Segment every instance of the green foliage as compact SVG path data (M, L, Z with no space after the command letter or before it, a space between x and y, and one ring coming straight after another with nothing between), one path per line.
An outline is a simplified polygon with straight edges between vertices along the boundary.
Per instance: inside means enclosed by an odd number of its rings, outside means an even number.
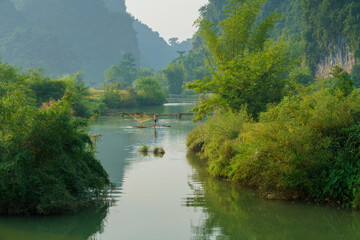
M338 66L334 66L330 74L333 78L334 89L337 89L341 91L344 95L345 96L349 95L353 90L354 81L351 78L350 74L349 74Z
M147 156L150 149L149 146L145 145L143 145L139 148L139 152L144 156Z
M92 101L88 99L89 93L88 87L86 87L82 77L83 72L78 72L71 75L64 75L63 77L56 79L52 79L44 75L44 71L41 69L30 69L19 74L20 69L16 67L9 65L6 63L0 63L0 96L5 96L8 91L21 88L32 100L30 101L35 101L37 106L41 106L42 104L51 100L57 101L61 99L67 90L72 95L73 101L72 106L76 114L74 115L87 118L91 116L95 113L101 113L101 108L99 107L99 103Z
M303 60L300 65L292 69L289 74L289 78L292 83L298 83L306 85L306 84L313 83L313 78L311 70L306 64L306 60L304 57Z
M169 64L163 71L166 77L168 83L169 89L169 93L174 94L180 94L182 91L182 86L185 79L185 72L184 67L177 63L169 63Z
M117 84L108 84L106 86L104 94L102 95L100 101L104 103L108 108L117 108L121 107L123 103L120 92L119 91L119 85Z
M42 70L32 70L20 72L20 69L5 63L0 63L0 193L0 214L40 214L44 215L72 211L99 198L100 202L109 186L108 176L98 160L94 156L94 147L89 135L84 131L88 121L73 116L74 112L78 116L89 116L90 102L86 98L88 91L81 79L81 73L65 76L59 79L51 79L44 76Z
M125 54L119 64L112 66L107 70L105 72L105 83L121 84L119 85L123 88L125 88L131 86L133 82L136 78L136 69L135 58L133 58L131 54Z
M127 90L120 90L120 84L107 84L104 93L101 95L100 102L104 104L109 108L133 107L139 105L160 105L166 102L165 92L164 91L154 77L149 76L147 77L141 77L133 83L134 88L128 86Z
M269 106L268 111L261 113L258 122L253 122L243 110L238 113L226 113L218 114L190 134L187 143L189 150L201 152L201 156L207 160L209 166L208 170L214 176L219 176L238 181L244 184L254 186L265 191L277 191L288 197L293 197L316 201L334 203L340 203L348 207L353 201L353 206L358 207L360 183L360 150L359 146L360 94L359 90L351 91L348 75L338 68L333 68L335 78L318 82L308 87L301 87L297 89L298 94L283 98L280 104Z
M139 150L141 152L145 152L146 154L149 150L149 146L145 145L142 145Z
M187 87L194 90L198 93L211 93L211 96L194 109L197 119L200 119L210 112L217 109L227 109L240 110L243 106L247 106L249 113L256 117L260 111L265 110L266 104L279 101L283 95L283 91L286 82L282 75L292 67L293 62L286 54L287 43L282 39L275 41L269 40L269 34L275 22L280 16L275 13L272 14L263 21L257 24L257 18L260 12L260 8L262 1L239 1L231 0L226 8L227 16L225 20L219 22L219 32L214 28L212 23L207 19L200 18L198 21L199 29L199 34L205 41L208 49L212 56L209 64L215 67L212 78L206 77L202 81L198 80L192 83L188 83Z
M356 58L359 58L360 41L359 37L360 29L359 23L360 11L360 2L352 0L348 1L343 0L339 1L335 0L319 0L315 1L309 0L302 0L303 18L305 22L305 29L303 34L307 43L306 52L309 65L314 70L321 57L331 55L332 53L332 46L337 45L346 44L355 55Z
M273 38L279 37L286 33L285 39L291 43L287 51L291 56L297 58L306 56L306 66L310 68L312 76L316 73L317 67L321 60L334 54L334 49L339 49L342 53L344 57L347 53L354 54L355 59L359 59L360 40L359 36L360 30L359 22L360 14L360 3L356 0L267 0L265 4L261 7L261 12L259 16L259 22L261 22L275 11L283 15L276 23L271 34ZM202 16L210 20L216 27L219 21L226 19L224 8L226 4L226 0L211 0L202 10Z
M203 78L211 75L209 68L205 63L205 57L207 53L205 49L201 47L201 43L197 37L193 42L193 49L184 56L179 57L173 61L169 63L167 67L162 71L158 72L156 78L159 79L162 85L165 89L168 88L168 94L181 95L191 93L193 96L194 94L192 90L183 89L183 85L188 82Z
M134 87L137 92L137 100L139 105L147 105L145 106L154 105L160 105L166 102L166 96L164 91L160 86L158 82L155 78L151 77L143 77L145 78L140 78L135 81L134 83Z
M38 214L45 215L73 211L84 205L101 198L106 191L109 185L108 175L102 167L99 161L95 159L91 139L84 129L86 121L74 118L72 114L71 99L69 95L57 102L51 102L39 109L29 105L24 92L17 90L9 93L1 98L0 105L1 112L0 117L0 193L0 213L12 215L25 214Z
M201 8L200 9L200 13L202 17L208 19L215 25L217 25L219 21L221 21L225 19L226 17L225 7L227 3L227 1L225 0L209 0L209 3L204 6Z

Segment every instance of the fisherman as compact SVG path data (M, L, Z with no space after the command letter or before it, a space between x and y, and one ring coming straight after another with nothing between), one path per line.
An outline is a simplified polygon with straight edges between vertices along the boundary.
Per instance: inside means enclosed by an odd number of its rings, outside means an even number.
M158 121L158 115L156 114L154 114L154 128L155 128Z

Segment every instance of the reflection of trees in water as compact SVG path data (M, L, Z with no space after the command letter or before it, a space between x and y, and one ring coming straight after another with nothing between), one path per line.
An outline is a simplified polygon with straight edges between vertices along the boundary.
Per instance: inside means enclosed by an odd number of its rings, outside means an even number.
M0 240L11 240L15 239L20 240L37 240L41 239L54 240L78 240L95 239L95 234L103 232L109 207L110 206L101 206L101 207L84 210L75 215L54 216L42 217L33 217L29 218L25 217L12 217L0 218Z
M360 239L360 213L355 211L298 203L293 204L288 201L275 201L260 199L254 192L242 189L234 184L209 177L207 175L204 164L196 156L188 155L188 161L196 170L190 185L194 191L194 197L186 198L185 205L191 207L203 207L204 215L204 220L200 225L191 227L195 236L193 239L200 240L206 240L216 235L218 239L238 240L247 239L251 240L256 239L277 239L317 239ZM201 187L192 183L201 182Z

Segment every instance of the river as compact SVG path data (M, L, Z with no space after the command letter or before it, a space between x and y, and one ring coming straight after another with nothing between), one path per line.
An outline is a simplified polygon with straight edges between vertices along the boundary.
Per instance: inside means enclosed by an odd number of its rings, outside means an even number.
M171 128L158 128L155 133L153 128L141 129L131 128L138 124L135 120L115 115L101 118L91 125L89 132L102 135L102 141L97 144L98 157L110 175L110 179L116 185L113 194L115 202L112 206L87 209L75 214L45 217L0 217L0 240L42 240L87 240L113 240L117 239L130 240L215 240L304 239L317 240L360 239L360 212L298 202L265 200L258 197L256 193L233 184L209 177L204 170L203 163L195 156L187 154L185 143L187 135L195 126L190 117L184 117L180 120L173 118L159 118L160 125L171 125ZM169 104L161 107L141 109L130 109L126 111L138 111L172 113L188 111L192 106L188 105ZM152 155L143 156L137 151L143 144L152 147L163 147L167 153L162 157ZM142 124L154 124L152 121Z

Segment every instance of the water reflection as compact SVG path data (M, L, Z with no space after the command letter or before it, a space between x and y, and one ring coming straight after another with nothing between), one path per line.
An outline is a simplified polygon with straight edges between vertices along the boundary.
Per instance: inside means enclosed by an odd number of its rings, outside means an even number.
M108 206L105 206L97 208L89 209L80 213L75 215L71 215L43 217L14 217L0 218L0 240L20 240L24 239L31 240L38 240L42 239L51 240L85 240L90 238L96 233L103 232L105 220L108 212Z
M133 119L123 118L119 115L99 118L89 129L90 133L102 135L102 141L97 144L97 156L110 176L110 181L116 185L112 195L117 201L112 207L100 207L96 209L91 209L67 216L33 217L24 218L14 217L0 217L0 240L39 240L43 239L50 240L74 240L97 239L107 240L120 239L161 239L184 240L189 239L189 221L197 216L191 212L184 212L179 203L179 199L190 191L187 186L187 176L191 170L185 159L185 141L187 133L194 127L189 117L184 117L182 121L172 118L160 118L163 125L173 125L170 128L135 129L131 127L137 124ZM176 105L151 108L126 109L130 112L144 112L173 113L186 112L193 107L189 105ZM148 157L141 158L138 150L141 145L147 145L152 147L163 146L167 153L162 157L156 157L152 154Z
M184 205L191 207L203 207L204 217L203 222L197 225L192 225L192 230L194 235L194 239L200 240L214 239L214 235L218 239L227 239L232 240L247 239L251 240L258 239L277 239L312 239L317 240L322 239L326 240L333 239L360 239L360 214L355 211L298 203L294 203L287 201L271 201L258 198L256 193L243 189L238 186L222 181L208 177L204 169L203 163L194 155L188 155L188 162L196 169L196 173L192 177L190 183L194 193L194 197L189 197L184 200Z
M157 131L155 127L154 129L154 140L158 139L157 138Z

